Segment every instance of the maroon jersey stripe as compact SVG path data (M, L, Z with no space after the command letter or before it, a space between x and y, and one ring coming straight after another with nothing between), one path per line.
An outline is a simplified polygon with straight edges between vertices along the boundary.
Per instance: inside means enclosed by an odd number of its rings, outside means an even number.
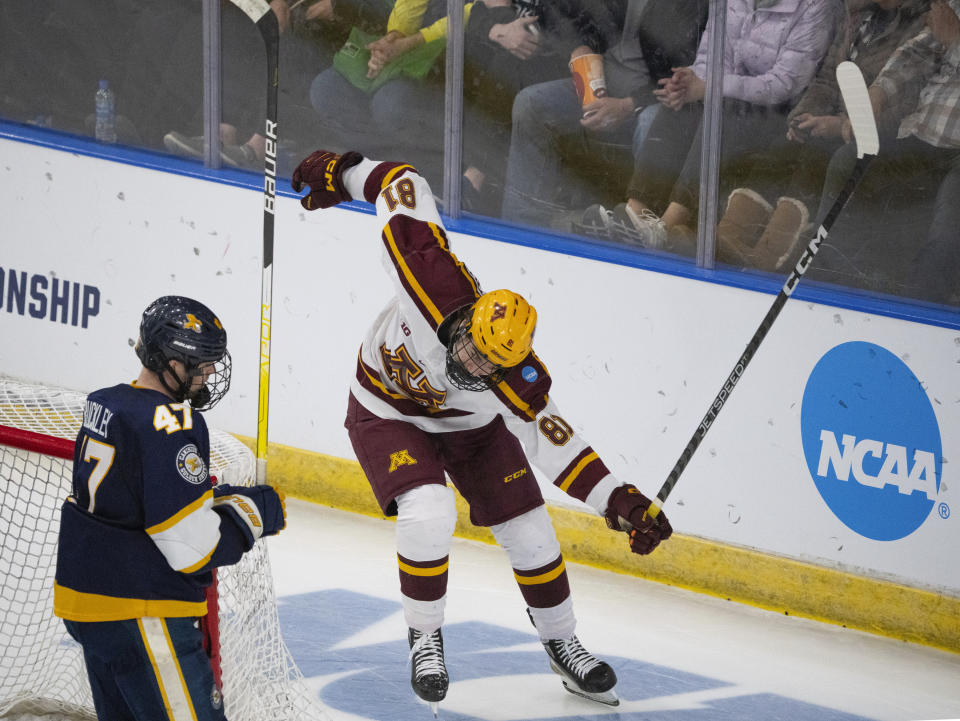
M570 462L554 481L554 484L569 495L584 502L590 491L610 472L593 449L588 446Z
M434 329L438 328L443 319L452 312L475 301L479 295L476 281L461 262L447 249L446 237L441 227L434 223L421 221L409 216L400 214L390 218L382 233L383 242L405 290L420 312Z

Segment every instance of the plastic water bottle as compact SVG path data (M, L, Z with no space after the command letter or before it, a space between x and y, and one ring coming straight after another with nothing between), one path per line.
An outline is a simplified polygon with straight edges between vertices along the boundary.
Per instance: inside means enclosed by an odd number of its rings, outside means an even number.
M107 80L103 79L99 81L99 86L95 96L95 136L98 141L108 143L115 143L117 139L115 124L115 97L113 91L109 87Z

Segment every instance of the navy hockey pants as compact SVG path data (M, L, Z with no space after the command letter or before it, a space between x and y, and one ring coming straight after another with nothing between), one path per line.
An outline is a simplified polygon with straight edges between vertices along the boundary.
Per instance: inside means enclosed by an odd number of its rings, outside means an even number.
M203 637L196 618L141 618L128 620L104 622L86 622L64 621L68 632L82 647L98 719L102 721L226 721L221 694L215 683L209 659L203 649Z

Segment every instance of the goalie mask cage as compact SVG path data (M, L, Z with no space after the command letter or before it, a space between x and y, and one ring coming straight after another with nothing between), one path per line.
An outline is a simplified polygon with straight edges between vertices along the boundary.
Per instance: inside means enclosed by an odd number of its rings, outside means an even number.
M47 386L27 384L0 377L0 574L4 580L0 594L0 718L18 718L73 719L96 719L80 646L72 640L53 611L53 590L60 506L71 490L74 441L82 420L85 394ZM267 547L261 541L235 565L219 569L217 586L218 624L223 688L227 717L233 721L286 721L330 718L313 699L281 636ZM231 435L211 428L211 473L221 481L245 486L255 482L255 462L252 452Z

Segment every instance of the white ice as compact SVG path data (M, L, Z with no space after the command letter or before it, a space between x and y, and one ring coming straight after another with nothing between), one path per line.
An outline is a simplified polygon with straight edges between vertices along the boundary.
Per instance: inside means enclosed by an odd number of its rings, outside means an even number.
M531 627L505 554L497 547L456 538L451 553L444 641L451 684L447 698L440 706L440 718L494 721L591 718L624 721L746 721L780 719L787 721L907 721L960 718L960 655L804 619L787 616L653 582L570 563L567 567L578 621L578 637L591 652L609 661L618 673L621 705L614 708L587 701L564 691ZM405 625L400 610L393 523L290 500L288 529L269 542L284 638L311 689L335 721L369 719L430 721L432 713L416 700L410 687Z

